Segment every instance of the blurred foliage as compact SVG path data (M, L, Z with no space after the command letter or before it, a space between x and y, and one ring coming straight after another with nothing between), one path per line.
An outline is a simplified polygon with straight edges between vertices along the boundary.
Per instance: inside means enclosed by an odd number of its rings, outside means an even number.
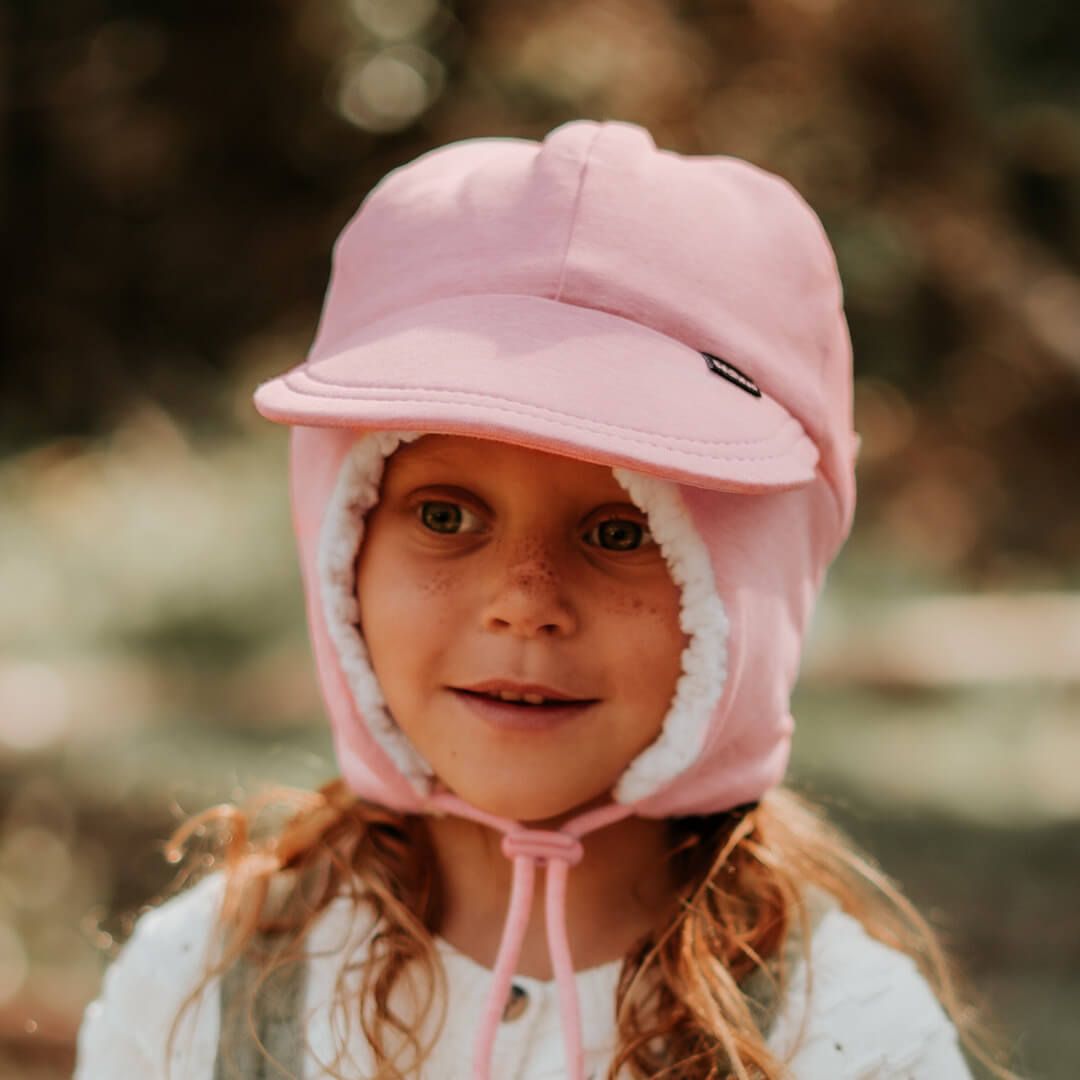
M950 930L961 956L1017 1034L1017 1060L1032 1076L1069 1078L1077 1073L1080 952L1076 657L1080 531L1075 478L1080 455L1080 6L1059 0L547 0L274 0L183 4L166 0L11 0L0 12L1 56L10 65L4 96L3 221L10 268L0 393L0 1075L42 1080L69 1074L75 1023L138 908L170 880L159 845L179 816L272 779L314 787L334 769L310 664L285 494L285 433L255 415L249 396L256 382L301 360L314 332L334 238L368 189L388 170L437 144L477 135L539 136L576 116L633 120L649 127L659 145L690 153L736 153L788 177L822 215L838 254L856 353L856 425L864 439L856 532L831 578L800 684L793 778L825 802ZM935 597L965 589L1030 591L1031 605L998 597Z
M106 0L21 1L7 9L12 61L5 178L11 258L10 343L0 385L0 431L9 452L65 434L104 432L149 399L195 432L219 430L236 419L218 409L217 377L229 372L262 376L301 359L315 325L333 237L378 176L435 144L479 134L539 135L575 115L631 119L649 126L659 144L686 152L739 154L789 177L824 217L838 251L858 361L858 426L864 435L862 530L886 546L979 584L1074 581L1080 526L1069 492L1080 449L1080 74L1080 10L1066 2L758 0L727 3L662 0L556 0L542 5L424 0L306 0L218 5Z

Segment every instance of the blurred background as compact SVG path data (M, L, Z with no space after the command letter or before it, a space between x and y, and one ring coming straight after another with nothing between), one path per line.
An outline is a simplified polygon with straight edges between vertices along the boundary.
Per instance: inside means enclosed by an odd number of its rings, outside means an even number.
M259 419L249 401L256 382L301 360L314 331L335 235L379 176L434 145L474 135L538 136L576 116L629 119L650 127L658 145L689 153L736 153L790 178L822 216L838 253L856 352L856 424L863 437L858 521L817 614L798 694L793 785L819 798L933 918L994 1010L1022 1072L1043 1079L1080 1075L1080 563L1080 7L1065 0L548 0L543 4L466 0L235 0L227 4L133 0L11 0L0 12L4 231L9 263L0 412L0 1076L36 1080L70 1075L77 1022L134 915L172 880L161 843L182 816L273 779L311 787L335 772L309 660L288 516L284 430Z

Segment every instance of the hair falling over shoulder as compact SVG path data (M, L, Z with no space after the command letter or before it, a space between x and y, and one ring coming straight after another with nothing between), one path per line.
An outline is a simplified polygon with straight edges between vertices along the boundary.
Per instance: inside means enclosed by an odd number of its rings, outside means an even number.
M750 976L764 977L782 998L788 974L780 957L789 932L799 928L809 984L812 980L807 894L814 886L828 893L877 940L910 956L926 977L969 1052L1001 1080L1020 1080L1003 1065L1003 1045L978 1017L971 987L963 987L938 935L893 882L806 798L782 786L757 803L717 815L671 819L671 855L681 889L662 925L640 939L624 959L616 995L618 1047L607 1079L782 1080L789 1075L768 1047L745 987ZM168 1060L183 1012L197 1001L211 978L229 968L257 932L282 932L288 946L274 954L259 982L281 965L303 962L305 937L322 910L339 895L367 908L374 928L360 973L357 1008L348 1008L342 968L334 990L335 1015L358 1018L382 1080L409 1080L432 1048L417 1036L434 1009L436 1039L444 1019L445 983L431 928L440 925L440 891L434 856L422 817L398 814L354 797L339 778L315 792L276 788L242 806L215 806L181 824L166 844L166 858L182 867L170 892L177 892L195 875L221 870L226 887L217 925L218 960L184 1002L169 1034ZM408 968L422 991L416 1015L407 1022L389 1007L391 990ZM285 811L284 823L256 833L256 816L269 807ZM343 1034L327 1075L348 1080L342 1062L348 1035Z

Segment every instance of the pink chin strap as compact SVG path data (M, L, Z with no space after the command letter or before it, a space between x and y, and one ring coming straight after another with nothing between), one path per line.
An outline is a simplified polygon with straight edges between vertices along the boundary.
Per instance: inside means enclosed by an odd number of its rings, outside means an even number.
M576 983L566 924L566 893L569 870L584 856L580 837L632 815L632 806L614 803L585 812L557 830L530 829L516 822L481 811L450 792L437 792L426 801L429 807L487 825L503 834L502 851L513 863L511 893L491 985L474 1046L473 1080L490 1080L495 1037L504 1009L532 906L535 871L538 866L546 869L545 908L547 941L558 992L568 1080L585 1080L581 1025Z

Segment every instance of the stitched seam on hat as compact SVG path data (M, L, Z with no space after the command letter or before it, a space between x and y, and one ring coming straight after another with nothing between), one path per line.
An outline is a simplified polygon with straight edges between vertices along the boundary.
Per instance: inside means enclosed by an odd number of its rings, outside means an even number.
M349 394L337 395L324 395L296 386L286 374L284 380L289 389L298 394L326 401L339 401L343 399L398 401L416 401L414 395L429 395L422 398L424 402L453 404L460 400L497 402L502 411L530 416L543 415L553 423L577 430L594 430L634 436L648 445L662 447L677 443L706 447L744 446L763 445L774 441L780 433L772 435L767 439L749 440L720 440L700 439L673 435L661 437L663 441L650 437L652 433L631 426L608 424L602 421L592 421L542 406L531 406L501 396L471 391L454 391L444 388L389 388L372 391L365 388L357 388ZM805 434L798 422L791 418L785 421L785 426L795 428L795 437L778 454L738 457L730 456L728 460L765 461L782 457ZM700 456L708 456L706 451L679 448L680 452ZM321 385L330 386L338 385L323 381ZM306 374L314 382L321 382Z
M604 128L602 123L597 128L589 142L582 159L581 171L571 213L567 235L561 261L559 277L553 298L557 302L562 294L566 273L567 263L573 235L581 205L590 156L595 145Z

